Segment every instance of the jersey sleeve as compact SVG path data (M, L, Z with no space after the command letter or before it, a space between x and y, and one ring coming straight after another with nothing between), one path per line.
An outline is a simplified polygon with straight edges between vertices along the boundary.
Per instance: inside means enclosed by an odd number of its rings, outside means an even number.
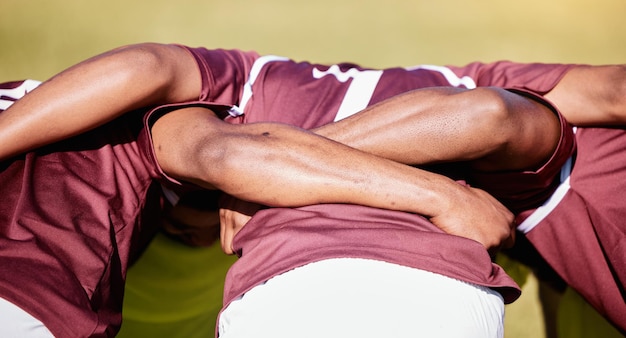
M577 65L571 64L524 63L518 63L507 61L497 61L499 62L488 63L474 62L462 67L448 66L458 77L466 76L472 78L475 82L477 86L493 86L523 89L540 95L544 95L552 89L570 69Z
M198 65L202 78L202 90L198 100L203 101L232 106L238 104L245 84L247 81L254 62L260 56L255 52L245 52L238 50L229 50L219 49L211 50L203 48L191 48L182 46L186 49L193 55Z

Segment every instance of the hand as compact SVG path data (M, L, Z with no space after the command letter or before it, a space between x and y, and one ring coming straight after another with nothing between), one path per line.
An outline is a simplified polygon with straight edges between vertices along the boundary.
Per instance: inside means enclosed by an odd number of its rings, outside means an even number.
M232 243L235 236L251 218L262 206L258 204L241 200L237 198L225 194L220 201L220 206L221 206L219 214L220 218L220 237L222 249L226 254L234 254Z
M447 210L430 218L431 222L447 233L471 239L479 242L492 254L502 248L510 248L515 242L515 232L514 215L491 195L482 190L462 185L453 198L449 199L450 203Z

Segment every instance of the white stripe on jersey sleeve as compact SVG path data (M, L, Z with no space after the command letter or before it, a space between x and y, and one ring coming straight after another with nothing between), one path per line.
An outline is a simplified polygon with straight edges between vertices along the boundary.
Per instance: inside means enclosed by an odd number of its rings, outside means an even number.
M289 59L285 57L271 55L267 55L258 58L254 63L252 67L247 81L244 85L241 102L240 102L239 106L234 106L229 110L229 114L234 117L236 117L244 114L245 107L253 94L252 87L263 67L267 64L271 62L282 61L288 61Z
M570 157L563 166L561 170L561 183L559 186L547 201L543 205L538 208L528 217L521 223L517 227L518 230L525 234L532 230L556 208L570 189L570 176L572 169L572 157Z
M470 77L466 76L459 78L452 70L447 67L443 66L429 65L420 65L411 67L404 68L410 71L414 70L423 69L437 72L441 73L452 86L457 87L463 86L468 89L473 89L477 87L475 81Z
M0 100L0 110L5 110L17 100L24 96L27 93L31 91L35 88L42 82L28 79L23 81L20 85L14 88L8 89L0 89L0 97L3 97Z

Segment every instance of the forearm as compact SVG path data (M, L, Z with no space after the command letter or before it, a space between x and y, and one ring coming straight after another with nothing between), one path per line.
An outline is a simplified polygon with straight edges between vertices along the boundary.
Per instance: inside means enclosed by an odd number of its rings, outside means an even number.
M555 114L546 107L528 98L497 88L479 88L472 90L442 87L417 90L389 99L341 121L315 129L316 133L358 149L367 152L406 164L424 164L455 161L471 161L477 166L487 170L502 170L525 169L536 166L544 161L551 153L558 140L559 126Z
M141 107L159 104L166 102L174 102L194 99L200 92L200 78L192 57L179 47L168 45L144 44L113 50L82 62L56 75L25 96L0 115L0 161L16 154L75 135L107 122L124 113Z
M482 191L461 185L448 178L365 153L307 131L284 125L268 123L230 125L220 120L208 110L196 107L177 110L162 117L152 127L153 140L157 159L163 170L173 177L195 183L206 188L222 190L241 199L271 206L293 207L321 203L349 203L394 210L413 212L426 216L445 232L477 240L487 248L497 247L511 235L512 214L492 197Z
M579 66L571 69L551 91L544 96L556 105L567 120L574 125L585 126L599 126L626 125L626 65L607 65L603 66Z
M459 187L457 183L447 178L364 153L306 131L286 125L267 123L232 125L223 122L201 108L176 110L160 118L152 129L157 158L164 171L176 178L192 182L207 188L216 188L241 199L271 206L298 206L322 203L351 203L418 213L429 216L446 207L449 202L443 195Z

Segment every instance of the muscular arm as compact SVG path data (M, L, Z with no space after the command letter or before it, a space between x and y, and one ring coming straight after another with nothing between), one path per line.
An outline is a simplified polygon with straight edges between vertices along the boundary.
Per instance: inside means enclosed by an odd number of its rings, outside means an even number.
M447 178L368 154L300 129L280 124L262 123L234 125L223 122L208 110L196 107L182 109L169 113L157 120L152 129L157 159L164 170L172 176L209 188L217 188L241 199L271 206L297 206L324 203L350 203L395 210L409 211L427 216L446 232L477 240L487 248L497 247L503 239L509 239L512 215L491 197L482 191L463 186Z
M455 161L469 161L477 168L488 171L509 170L523 170L536 168L549 158L560 137L559 122L554 112L542 104L525 97L499 88L483 87L471 90L445 87L415 90L384 101L346 119L317 129L316 133L363 151L405 164L425 164Z
M417 90L388 100L340 122L319 128L316 132L327 137L367 152L408 164L423 164L455 160L470 161L477 168L485 170L520 170L538 168L552 152L559 136L558 122L555 117L547 108L519 95L494 88L481 87L473 90L450 88L434 88ZM568 71L552 90L544 96L555 105L570 124L581 126L607 126L626 125L626 65L604 65L600 66L577 66Z
M544 96L557 106L567 120L574 125L587 126L626 125L626 65L607 65L605 66L579 66L572 69L564 76L554 89Z
M200 89L200 75L193 57L181 48L173 45L141 44L114 50L84 61L56 75L25 96L0 115L0 160L46 144L78 134L111 120L127 111L146 106L197 99Z

